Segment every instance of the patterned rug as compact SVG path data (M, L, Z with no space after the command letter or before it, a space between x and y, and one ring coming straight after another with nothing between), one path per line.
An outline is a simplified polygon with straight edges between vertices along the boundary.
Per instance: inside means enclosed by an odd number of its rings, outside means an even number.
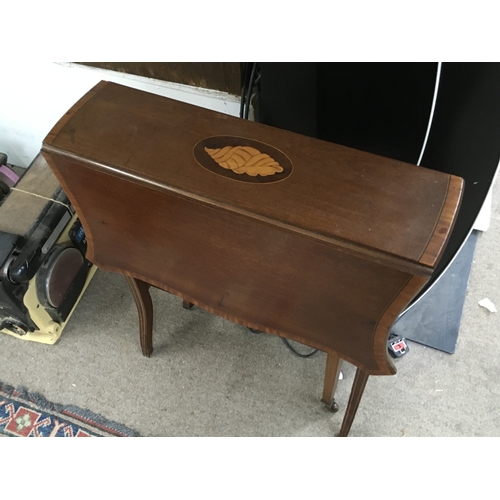
M138 436L138 433L120 424L108 420L87 410L84 410L74 406L65 406L47 401L42 395L35 393L30 393L23 388L15 389L0 382L0 437L8 436L13 437L93 437L97 436L114 437Z

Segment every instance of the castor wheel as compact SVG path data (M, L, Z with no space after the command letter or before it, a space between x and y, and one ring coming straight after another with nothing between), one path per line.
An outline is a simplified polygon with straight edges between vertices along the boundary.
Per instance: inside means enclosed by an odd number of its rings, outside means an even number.
M339 406L335 400L334 398L333 400L329 406L330 411L334 413L338 412L339 410Z
M247 328L248 330L255 334L259 334L263 332L257 329L255 329L248 327Z

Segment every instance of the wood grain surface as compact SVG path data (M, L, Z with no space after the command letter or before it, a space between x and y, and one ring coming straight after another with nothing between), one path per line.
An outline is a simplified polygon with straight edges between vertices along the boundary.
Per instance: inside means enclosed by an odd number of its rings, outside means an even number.
M171 195L84 167L54 154L50 160L56 174L69 197L73 199L86 231L88 243L87 258L105 270L124 272L168 291L221 316L256 328L285 336L325 350L335 350L342 353L345 358L372 373L395 373L387 354L387 328L413 295L406 296L403 303L398 304L376 339L377 326L390 306L408 284L411 275L344 251L333 245L215 207L210 207L177 195ZM93 186L83 190L81 186Z
M69 113L71 120L67 125L63 120L44 142L44 151L54 151L85 161L90 168L109 172L142 183L195 198L205 203L244 214L361 252L386 262L423 275L430 275L448 234L438 234L432 242L437 248L420 263L439 219L449 190L449 175L236 118L111 83L102 83ZM289 157L294 167L293 174L282 182L263 185L222 180L199 166L192 153L194 146L206 136L229 135L249 138L273 145Z
M463 181L457 177L236 118L114 84L101 82L61 118L44 142L41 151L79 214L88 239L87 257L103 270L125 273L138 307L143 354L152 354L152 307L147 286L152 285L182 297L185 305L196 304L227 319L315 347L329 353L323 397L326 403L334 397L339 358L353 363L358 370L340 434L348 435L369 374L388 375L397 372L387 352L387 340L392 323L430 278L452 230L463 191ZM264 165L283 165L282 171L267 176L242 166L251 167L262 159ZM237 161L227 160L234 148L249 147ZM262 178L282 175L278 182L262 182ZM221 171L231 172L229 176L213 175ZM249 182L237 182L246 176Z

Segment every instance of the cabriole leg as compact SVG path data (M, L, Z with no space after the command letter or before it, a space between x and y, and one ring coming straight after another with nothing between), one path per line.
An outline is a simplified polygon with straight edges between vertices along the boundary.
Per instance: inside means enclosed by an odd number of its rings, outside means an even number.
M125 275L127 282L131 290L138 310L140 331L140 340L143 356L150 357L153 351L152 337L153 317L153 307L151 298L148 290L151 285L127 275Z

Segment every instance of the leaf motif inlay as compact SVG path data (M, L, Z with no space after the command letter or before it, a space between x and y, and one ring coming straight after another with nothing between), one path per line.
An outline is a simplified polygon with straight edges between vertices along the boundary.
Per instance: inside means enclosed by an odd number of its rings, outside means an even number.
M251 176L269 176L283 171L283 167L269 155L261 152L256 148L248 146L224 146L226 147L213 149L205 147L204 149L209 156L222 168L229 169L238 174L247 174Z

